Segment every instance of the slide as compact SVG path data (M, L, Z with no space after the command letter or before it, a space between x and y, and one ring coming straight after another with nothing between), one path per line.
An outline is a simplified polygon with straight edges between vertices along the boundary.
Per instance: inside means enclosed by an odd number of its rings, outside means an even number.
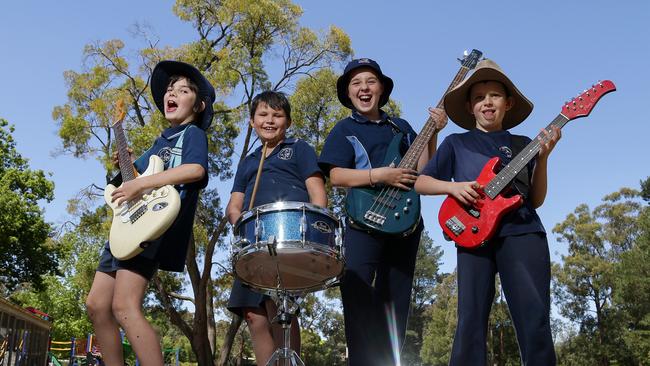
M48 355L51 361L51 364L54 366L62 366L61 364L55 356L50 352L49 351Z

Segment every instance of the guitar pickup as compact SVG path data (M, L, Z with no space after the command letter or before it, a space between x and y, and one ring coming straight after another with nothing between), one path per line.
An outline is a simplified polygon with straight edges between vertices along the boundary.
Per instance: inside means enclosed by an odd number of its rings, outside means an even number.
M402 194L395 190L395 191L392 190L387 192L387 195L393 199L395 199L399 200L402 196Z
M376 203L382 204L383 206L387 207L392 210L396 207L395 204L393 204L391 199L385 197L381 197L376 199L375 202Z
M465 229L466 228L464 224L455 216L453 216L445 222L445 226L450 230L457 236L459 236Z
M473 207L469 207L467 210L468 213L473 217L477 219L480 217L480 212L477 208Z
M376 213L372 211L367 211L364 216L364 219L378 225L383 225L386 219L386 217L382 215Z
M132 224L136 222L139 218L147 212L147 205L142 205L134 212L129 217L130 223Z

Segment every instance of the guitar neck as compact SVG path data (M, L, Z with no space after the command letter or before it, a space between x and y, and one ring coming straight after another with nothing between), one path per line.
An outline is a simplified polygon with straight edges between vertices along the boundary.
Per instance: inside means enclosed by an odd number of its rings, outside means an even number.
M430 138L440 130L436 128L436 121L429 116L424 126L400 162L399 168L416 169L419 158L421 154L428 145ZM470 67L462 66L461 67L441 98L435 108L443 108L444 95L461 82L469 71Z
M490 198L494 199L517 175L536 155L539 151L541 147L539 140L546 141L545 133L542 130L517 156L512 159L510 163L506 166L485 186L484 191ZM552 126L556 126L559 128L563 128L570 119L560 114L545 128L545 131L552 132Z
M118 160L123 183L124 182L135 179L135 170L128 151L128 146L123 128L121 123L116 123L113 125L113 129L115 132L115 139L117 144L118 156Z

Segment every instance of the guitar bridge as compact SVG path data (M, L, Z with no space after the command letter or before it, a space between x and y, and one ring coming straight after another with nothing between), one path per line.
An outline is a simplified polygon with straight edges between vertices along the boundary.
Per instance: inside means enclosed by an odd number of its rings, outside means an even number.
M445 222L445 226L450 230L457 236L459 236L465 229L466 228L464 224L455 216L453 216Z
M376 213L372 211L367 211L364 216L364 219L378 225L383 225L386 219L386 217L382 215Z

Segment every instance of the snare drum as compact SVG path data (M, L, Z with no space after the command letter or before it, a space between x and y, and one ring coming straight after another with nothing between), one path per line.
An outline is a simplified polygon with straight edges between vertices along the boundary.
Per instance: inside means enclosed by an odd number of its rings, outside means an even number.
M344 264L342 249L342 230L340 220L328 210L304 202L277 202L259 206L242 214L234 226L235 239L232 260L234 272L241 281L254 288L262 290L282 290L290 292L303 293L327 288L337 281L343 270Z

